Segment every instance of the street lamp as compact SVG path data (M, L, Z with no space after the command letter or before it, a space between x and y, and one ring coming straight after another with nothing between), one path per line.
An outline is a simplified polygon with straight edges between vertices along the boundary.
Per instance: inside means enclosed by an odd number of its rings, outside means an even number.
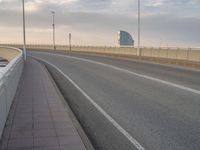
M141 56L140 47L140 0L138 0L138 42L137 55L140 56Z
M24 42L23 47L23 52L24 60L26 60L26 36L25 23L25 9L24 0L22 0L23 12L23 44Z
M72 39L71 33L69 33L69 51L71 51L71 37Z
M51 11L51 12L53 16L53 25L52 23L53 31L53 46L54 52L56 50L55 41L55 11Z

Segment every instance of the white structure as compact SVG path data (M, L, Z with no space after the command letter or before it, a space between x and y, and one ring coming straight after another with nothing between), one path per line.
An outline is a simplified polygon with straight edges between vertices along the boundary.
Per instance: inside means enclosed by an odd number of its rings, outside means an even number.
M0 140L1 138L2 134L6 121L7 117L15 95L17 89L18 83L20 79L23 68L24 61L23 60L23 54L21 50L15 48L7 47L1 47L0 45L0 52L6 50L6 54L8 54L8 56L10 52L15 51L19 52L19 54L17 55L8 63L6 67L4 67L0 68Z

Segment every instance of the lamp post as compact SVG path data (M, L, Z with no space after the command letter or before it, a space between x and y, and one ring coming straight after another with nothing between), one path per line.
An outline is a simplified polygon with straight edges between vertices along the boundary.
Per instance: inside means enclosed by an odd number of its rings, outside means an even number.
M72 37L70 32L69 35L69 51L71 51L71 37Z
M55 41L55 11L51 11L51 12L53 16L53 25L52 23L53 31L53 46L54 52L56 50Z
M140 45L140 0L138 0L138 42L137 55L140 56L141 56Z
M23 12L23 52L24 60L26 60L26 36L25 23L25 9L24 0L22 0Z

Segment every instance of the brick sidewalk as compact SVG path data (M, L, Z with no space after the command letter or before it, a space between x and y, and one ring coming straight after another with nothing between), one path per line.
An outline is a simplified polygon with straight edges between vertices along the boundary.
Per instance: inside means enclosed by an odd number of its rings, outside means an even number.
M41 64L32 59L28 59L26 63L20 84L10 112L6 124L0 146L0 150L84 150L86 149L81 139L70 118L64 103L61 99L53 84L49 75Z

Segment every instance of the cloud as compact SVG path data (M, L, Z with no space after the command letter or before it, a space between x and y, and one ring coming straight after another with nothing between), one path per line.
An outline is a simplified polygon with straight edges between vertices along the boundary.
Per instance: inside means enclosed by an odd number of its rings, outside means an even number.
M178 6L176 5L180 6L183 6L192 4L192 5L196 4L200 4L200 1L198 0L189 0L191 1L185 0L147 0L146 5L154 6L156 7L165 5L166 6L172 5L174 6Z
M56 11L56 32L57 42L66 44L68 33L71 32L73 36L73 42L78 44L79 43L98 45L117 45L117 31L121 30L125 30L131 33L136 40L137 34L137 0L79 0L26 0L26 16L27 34L28 42L32 43L44 41L47 42L51 42L52 38L52 17L51 10ZM183 0L145 0L141 2L141 6L142 18L141 22L142 28L142 45L159 46L160 40L161 38L163 45L168 45L200 46L200 32L199 28L200 24L200 9L196 9L200 7L198 0L193 0L189 1ZM10 41L14 41L19 42L21 38L22 24L22 18L21 3L17 0L0 0L0 16L1 20L0 25L0 31L4 36L4 38L1 37L0 41L7 41L10 37ZM20 36L16 38L18 34Z

